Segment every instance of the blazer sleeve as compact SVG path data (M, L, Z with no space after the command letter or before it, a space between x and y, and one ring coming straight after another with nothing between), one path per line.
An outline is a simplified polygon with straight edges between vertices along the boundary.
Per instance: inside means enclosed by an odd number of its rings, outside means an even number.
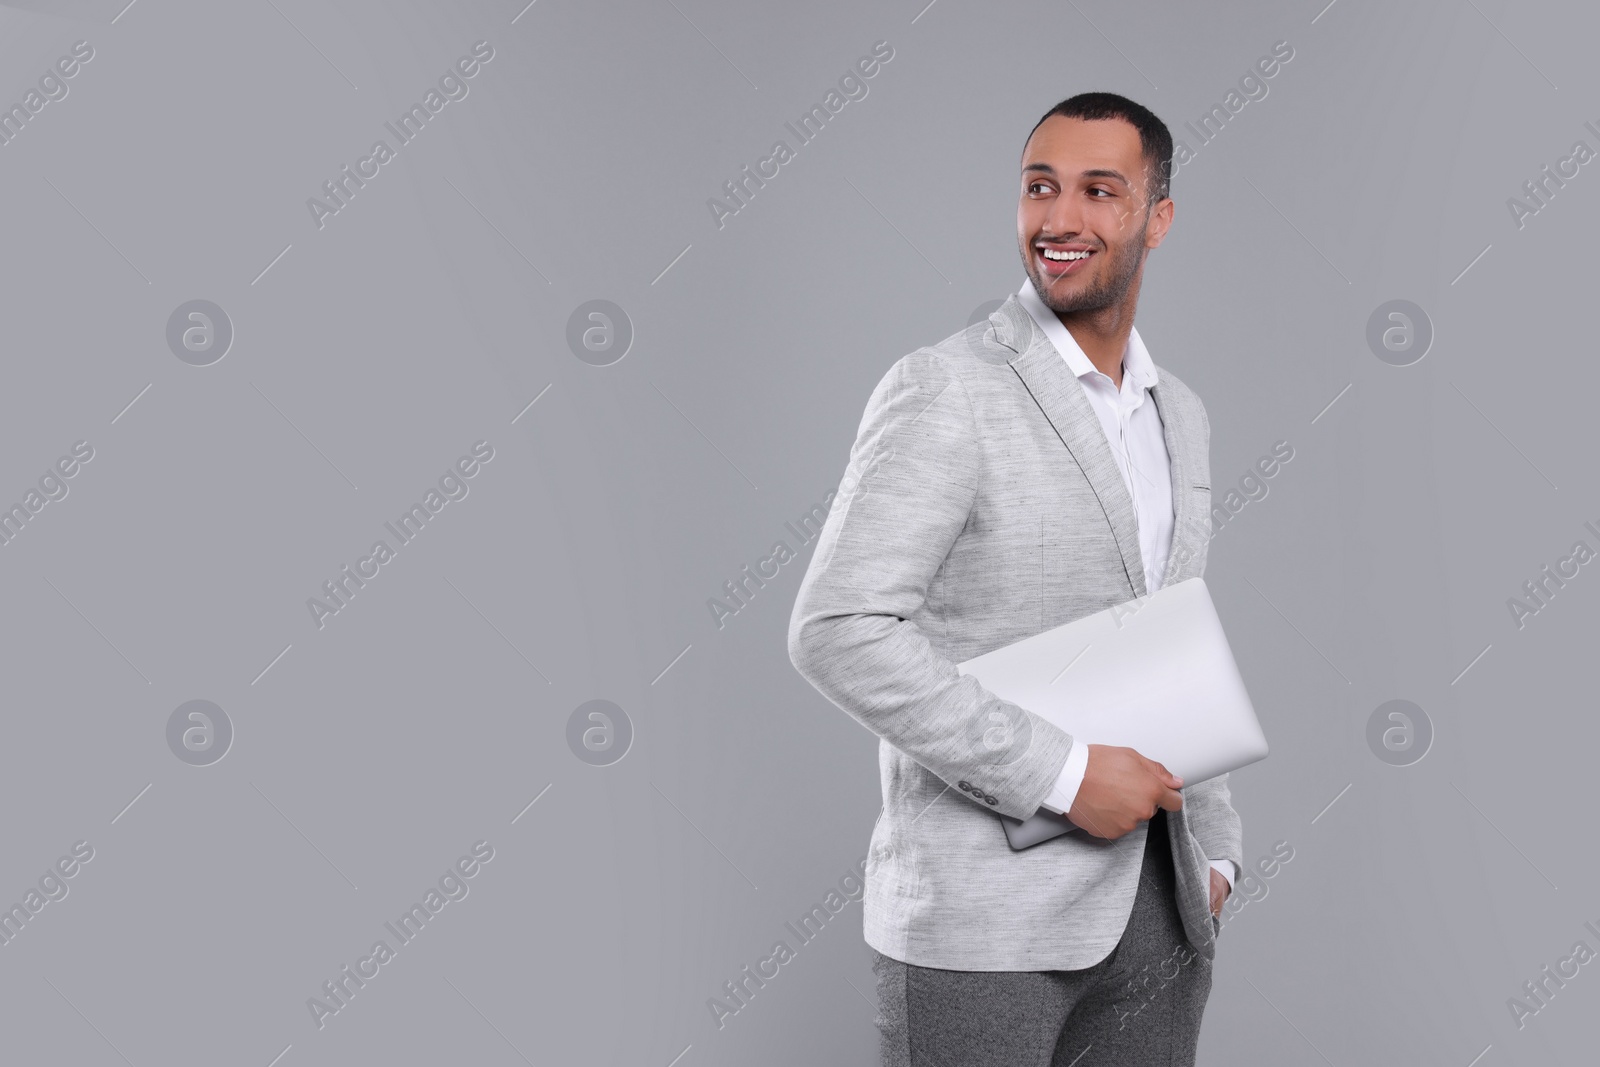
M794 667L823 695L871 731L982 806L1019 819L1033 815L1057 778L1073 742L1071 736L1039 716L994 695L938 651L914 622L973 508L979 489L980 464L975 420L969 396L957 373L939 356L924 349L900 359L881 379L867 404L843 479L830 509L791 615L787 645Z
M1182 789L1188 827L1209 860L1231 860L1241 877L1244 870L1241 818L1232 805L1227 773ZM1207 483L1209 484L1209 419L1202 402L1190 391L1204 428L1200 454L1206 458ZM1202 557L1199 573L1203 574L1206 560Z
M1199 844L1203 855L1209 860L1230 860L1241 875L1244 869L1241 818L1231 804L1231 794L1226 773L1181 790L1189 830Z

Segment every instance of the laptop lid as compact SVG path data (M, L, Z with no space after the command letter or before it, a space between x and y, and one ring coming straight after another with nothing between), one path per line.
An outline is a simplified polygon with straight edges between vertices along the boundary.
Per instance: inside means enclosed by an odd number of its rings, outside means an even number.
M1127 746L1160 763L1192 785L1260 760L1268 754L1268 746L1203 579L1194 577L958 664L959 672L975 677L988 691L1055 724L1080 743ZM1027 847L1075 829L1065 818L1043 811L1029 820L1002 819L1013 848Z

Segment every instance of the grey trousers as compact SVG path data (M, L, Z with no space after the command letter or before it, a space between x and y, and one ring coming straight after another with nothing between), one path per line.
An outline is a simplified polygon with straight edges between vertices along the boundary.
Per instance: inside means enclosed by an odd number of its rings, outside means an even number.
M1163 811L1151 821L1135 902L1124 934L1107 958L1082 970L1005 972L961 971L918 967L874 952L882 1067L1193 1067L1201 1019L1212 984L1212 963L1189 945L1176 906L1174 868Z

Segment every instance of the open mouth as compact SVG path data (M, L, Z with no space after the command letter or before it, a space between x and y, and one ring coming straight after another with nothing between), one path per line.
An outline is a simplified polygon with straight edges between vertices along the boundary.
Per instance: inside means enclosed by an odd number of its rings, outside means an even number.
M1046 245L1035 245L1036 260L1042 273L1051 278L1057 278L1081 272L1090 258L1097 253L1093 250L1074 248L1058 248Z

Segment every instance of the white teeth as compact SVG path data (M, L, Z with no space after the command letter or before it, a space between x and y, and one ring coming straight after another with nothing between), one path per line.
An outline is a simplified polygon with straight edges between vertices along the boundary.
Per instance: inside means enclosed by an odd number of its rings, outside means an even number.
M1057 251L1046 248L1041 250L1045 258L1058 261L1069 261L1087 258L1091 253L1087 251Z

